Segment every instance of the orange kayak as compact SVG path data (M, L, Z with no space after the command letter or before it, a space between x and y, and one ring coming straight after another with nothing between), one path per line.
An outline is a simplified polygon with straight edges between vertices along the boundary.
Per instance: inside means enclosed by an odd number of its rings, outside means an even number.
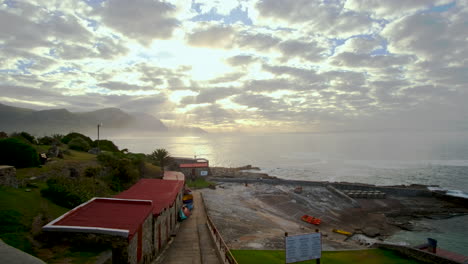
M300 219L311 224L318 225L321 223L321 219L317 218L307 215L303 215Z

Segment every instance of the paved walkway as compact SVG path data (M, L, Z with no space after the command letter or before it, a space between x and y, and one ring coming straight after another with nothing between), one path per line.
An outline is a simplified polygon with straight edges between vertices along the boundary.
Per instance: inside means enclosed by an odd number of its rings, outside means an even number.
M199 192L193 191L194 201L194 209L191 216L186 220L182 222L174 240L167 250L162 255L154 264L164 263L165 264L221 264L216 253L215 246L210 236L209 231L206 225L206 219L207 219L203 202L201 200L201 196Z
M46 263L39 259L20 250L10 246L9 245L5 243L0 239L0 263L17 264L46 264Z

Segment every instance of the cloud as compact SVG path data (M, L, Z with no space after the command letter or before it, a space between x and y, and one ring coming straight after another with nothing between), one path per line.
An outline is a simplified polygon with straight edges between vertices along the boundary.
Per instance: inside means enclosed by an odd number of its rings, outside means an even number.
M196 31L188 35L187 40L188 44L194 46L200 47L219 48L228 48L232 47L232 45L235 35L234 29L228 26L221 26L213 25L215 26L210 26Z
M141 44L149 45L155 39L167 39L171 37L179 22L172 14L177 10L173 5L162 1L154 0L141 0L130 4L125 0L108 0L94 10L94 14L100 16L103 23L121 33L128 38L138 40Z
M395 0L391 1L381 0L349 0L345 2L344 6L346 9L353 10L359 12L369 12L372 16L376 18L393 19L417 12L418 11L429 9L432 5L441 5L448 4L454 0L434 0L436 1L416 0L409 1L401 0Z
M405 65L413 61L413 57L406 55L375 55L375 56L368 54L360 54L348 52L343 52L331 58L331 64L342 67L359 68L385 68L390 67L396 65L400 66Z
M280 41L280 39L269 34L260 33L256 33L244 31L237 35L236 36L236 43L239 47L243 48L245 47L254 49L261 52L265 52L277 45Z
M468 10L457 10L451 17L447 17L442 14L436 13L420 13L405 17L389 24L382 32L382 36L388 39L389 44L388 47L389 51L394 53L413 54L424 60L438 61L439 64L441 60L447 63L459 62L468 56L468 47L466 44L466 37L468 34L468 28L466 25L466 16L468 16Z
M283 61L287 61L292 57L296 57L307 60L313 62L321 61L324 57L320 54L327 50L325 48L320 46L317 42L314 41L310 42L306 42L294 40L289 40L283 42L279 44L279 49L283 56Z
M345 38L359 34L371 34L377 32L380 28L379 24L371 19L365 14L357 12L345 10L340 3L331 1L326 3L322 1L314 0L301 0L284 2L279 0L264 0L258 2L255 6L258 12L258 20L263 24L279 24L285 27L296 28L300 26L303 31L314 34L320 33L324 35L340 38Z
M246 66L255 62L259 59L251 55L238 55L236 56L230 57L225 60L231 65L234 66Z
M335 51L337 53L343 53L345 52L363 54L367 54L371 53L376 50L385 48L381 44L385 41L382 39L377 37L367 38L356 37L354 38L348 39L344 44L338 47Z
M226 98L232 95L240 92L239 89L233 88L222 88L216 87L218 88L205 88L199 91L199 94L196 96L188 96L183 99L182 98L181 104L185 105L190 104L214 103L219 100Z
M143 90L151 90L154 88L150 86L141 86L122 82L108 81L110 82L99 83L98 85L102 87L106 88L110 90L126 91L130 91L134 90L138 91Z
M202 124L206 123L210 125L228 125L234 122L236 118L237 114L235 111L222 108L219 104L212 104L210 105L197 107L190 111L186 113L186 117L191 120L193 120Z

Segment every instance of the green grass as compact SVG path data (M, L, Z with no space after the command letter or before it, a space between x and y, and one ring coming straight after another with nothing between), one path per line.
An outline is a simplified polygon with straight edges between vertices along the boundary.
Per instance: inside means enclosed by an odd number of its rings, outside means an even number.
M34 218L40 215L47 218L54 218L59 216L69 210L54 204L40 195L40 188L30 188L29 193L25 190L29 188L21 188L17 189L9 187L0 186L0 238L6 243L12 246L29 253L33 253L32 245L30 241L32 236L31 231L33 227L33 222Z
M369 264L379 263L380 264L391 264L395 263L404 264L413 264L422 263L412 259L411 259L389 250L379 249L371 249L367 250L347 251L326 251L322 253L321 263L332 264L346 264L350 263ZM237 260L239 264L274 264L276 263L281 264L285 263L285 253L281 250L231 250L231 252ZM297 262L298 263L316 263L314 259L309 261Z
M211 185L215 185L213 182L207 181L203 178L198 178L193 181L192 182L189 178L186 182L189 187L192 188L198 189L203 188L207 188Z

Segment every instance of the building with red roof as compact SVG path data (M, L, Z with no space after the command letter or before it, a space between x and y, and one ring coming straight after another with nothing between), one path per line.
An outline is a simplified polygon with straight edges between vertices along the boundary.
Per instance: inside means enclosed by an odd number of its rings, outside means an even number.
M129 263L133 264L148 263L158 254L169 239L176 226L178 213L182 206L182 201L184 181L176 180L142 179L127 190L117 195L113 198L95 198L71 210L43 227L44 231L83 233L101 236L101 240L110 242L113 248L112 263Z
M184 181L174 180L148 179L142 179L127 190L115 196L116 198L127 199L138 199L151 200L153 203L152 215L153 213L153 234L155 243L154 248L156 252L160 251L162 247L166 244L177 223L178 213L183 204L182 200L183 194Z
M49 223L43 227L43 231L68 232L74 232L110 236L115 238L113 243L125 245L123 250L113 250L113 259L118 260L125 259L125 263L140 263L143 257L152 253L151 237L152 229L152 214L153 204L151 200L136 200L105 198L93 198L87 202L71 210L65 214Z
M202 177L210 175L209 162L207 159L201 158L190 158L174 157L173 159L177 169L186 175L191 179L195 178L196 177Z

